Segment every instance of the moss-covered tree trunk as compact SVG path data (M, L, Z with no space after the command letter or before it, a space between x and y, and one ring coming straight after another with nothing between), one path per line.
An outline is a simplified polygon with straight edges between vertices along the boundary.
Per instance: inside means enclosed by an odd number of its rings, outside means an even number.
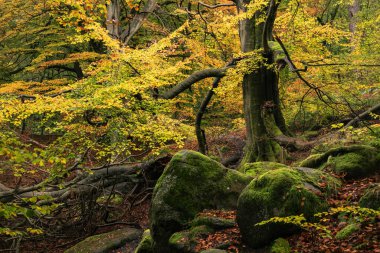
M240 21L239 28L239 32L241 44L241 48L243 52L248 52L256 50L262 50L262 54L264 61L251 73L245 75L243 81L243 87L244 110L247 134L247 140L244 157L242 163L258 161L273 161L281 159L281 147L274 141L274 137L278 135L287 134L285 122L281 112L278 85L278 74L273 66L274 60L274 56L273 51L269 48L268 43L272 36L273 25L279 1L269 0L267 8L261 11L256 12L252 18ZM248 0L242 0L238 2L238 8L239 12L247 12L246 6L249 2ZM262 15L266 15L266 21L258 24L256 22Z

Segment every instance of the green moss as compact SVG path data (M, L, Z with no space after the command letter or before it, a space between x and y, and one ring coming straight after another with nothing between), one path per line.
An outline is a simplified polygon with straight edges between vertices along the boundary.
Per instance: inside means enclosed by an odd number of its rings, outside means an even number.
M211 228L217 229L221 229L233 227L235 226L235 221L230 219L225 219L217 217L197 216L191 223L192 226L198 226L203 225L207 226Z
M152 236L155 242L154 248L159 252L165 252L169 237L176 232L188 228L188 224L195 216L199 212L205 209L236 209L238 196L252 178L237 171L228 169L223 166L219 163L199 153L192 151L181 151L174 156L165 169L157 183L154 190L150 214L151 228Z
M273 170L280 168L284 168L289 167L283 164L274 162L257 162L253 163L247 163L240 167L239 171L253 177L256 177L268 171Z
M272 245L271 248L270 252L273 253L289 253L291 252L291 248L289 243L286 239L280 238L279 238L275 240Z
M317 169L315 169L307 168L303 167L296 168L303 173L303 177L306 181L312 185L312 188L308 189L316 192L319 191L323 192L326 196L337 193L338 189L340 188L342 184L341 180L337 178L332 176L329 174ZM315 188L317 188L316 191L313 188ZM307 187L307 185L304 186Z
M372 174L373 170L377 170L377 164L375 158L371 157L371 153L357 152L359 153L348 153L340 156L334 157L329 158L326 164L326 167L331 166L336 173L342 174L346 174L350 178L358 178Z
M169 240L169 244L170 252L176 253L176 252L180 253L185 252L189 252L190 250L189 232L187 231L180 231L182 232L177 232L172 235Z
M304 214L306 218L310 218L316 213L326 210L328 206L325 200L321 198L304 185L310 184L304 172L296 169L286 168L280 168L280 169L269 171L251 182L244 190L240 196L238 202L237 221L240 228L243 239L249 246L255 248L264 246L276 238L294 233L297 229L295 226L286 224L269 224L261 226L254 226L258 223L276 216L284 217L284 216Z
M315 154L311 155L307 158L301 162L299 166L302 167L316 168L320 166L322 162L321 160L323 160L320 158L324 158L322 154Z
M189 236L189 231L180 231L175 233L170 237L169 242L170 245L175 245L182 244L186 242L188 242Z
M360 229L360 225L356 224L349 224L338 232L335 237L336 237L336 239L342 240L347 238L355 232L359 230Z
M371 208L371 209L380 210L380 184L377 183L372 185L367 189L366 190L364 194L359 201L359 205L362 207Z
M153 240L150 234L150 230L145 230L143 234L142 238L139 244L135 250L134 253L153 253L153 247L152 249L153 241Z

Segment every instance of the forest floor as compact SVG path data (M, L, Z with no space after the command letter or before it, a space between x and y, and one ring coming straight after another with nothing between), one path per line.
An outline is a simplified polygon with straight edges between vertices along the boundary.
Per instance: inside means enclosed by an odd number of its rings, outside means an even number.
M323 252L330 253L341 253L345 252L362 253L380 253L380 217L377 218L375 223L370 223L362 222L360 229L345 239L339 240L335 238L336 233L348 223L345 218L330 216L324 224L331 233L329 235L310 229L299 234L288 238L294 252L313 253ZM67 230L58 235L57 234L51 235L47 234L23 240L20 246L20 253L60 253L86 238L89 233ZM213 248L217 248L223 245L227 245L227 251L231 253L246 252L246 247L241 240L240 232L237 224L235 227L218 231L205 237L199 238L196 249L200 251L204 249ZM379 182L380 176L372 177L354 181L344 181L342 186L336 195L331 196L328 201L331 207L357 205L358 201L369 184ZM144 229L148 228L149 220L149 216L150 198L144 198L126 212L121 220L116 224L109 224L106 226L100 226L90 234L98 234L107 232L122 228L127 224L135 224L135 226ZM244 146L244 132L240 131L231 136L223 136L220 138L210 138L209 145L214 148L210 152L222 158L235 155L240 152ZM225 218L235 219L237 211L205 210L204 214ZM289 163L295 160L300 160L307 157L311 152L308 150L291 153L289 154L292 159ZM14 178L10 175L4 174L0 176L0 181L11 183ZM196 142L187 142L184 149L197 149ZM22 182L26 184L38 182L39 178L30 178ZM118 253L133 252L132 249L124 248L113 252ZM119 206L125 209L129 205L126 200ZM362 245L360 249L354 247L358 245ZM93 224L99 223L96 219ZM17 180L12 183L16 184Z

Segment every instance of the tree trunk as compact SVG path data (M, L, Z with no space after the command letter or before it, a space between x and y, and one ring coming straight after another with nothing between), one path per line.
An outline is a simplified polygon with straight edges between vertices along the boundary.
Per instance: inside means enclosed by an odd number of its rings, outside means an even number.
M244 111L246 124L247 138L244 157L243 156L242 164L249 162L262 161L275 161L282 160L282 150L278 143L274 140L275 136L287 134L285 121L281 112L278 85L279 77L274 67L267 67L274 63L273 52L268 47L268 41L272 36L272 30L277 8L279 3L272 0L266 9L264 10L267 15L267 19L265 23L256 24L256 20L265 12L256 12L252 18L240 21L239 26L239 32L241 44L241 51L246 52L262 49L263 51L262 55L265 63L260 63L257 69L250 73L245 75L243 79L243 89ZM238 2L238 9L241 13L246 11L247 0Z
M111 0L109 4L107 6L107 17L106 24L107 30L110 36L115 39L119 39L121 34L120 20L120 16L121 10L120 0Z
M359 0L354 0L353 4L349 6L349 19L350 17L349 29L352 34L354 34L356 30L357 17L357 13L358 13L360 9L360 5Z

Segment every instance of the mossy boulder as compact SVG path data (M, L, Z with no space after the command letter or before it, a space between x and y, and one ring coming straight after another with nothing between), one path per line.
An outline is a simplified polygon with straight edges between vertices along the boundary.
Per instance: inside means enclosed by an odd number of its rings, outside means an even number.
M156 252L168 252L168 241L172 234L182 230L188 228L189 221L193 220L196 214L205 209L235 209L237 205L237 200L240 193L253 178L234 170L227 169L219 163L197 152L184 150L173 156L156 185L153 194L150 215L151 234L154 240L154 248Z
M269 171L251 182L243 191L238 199L237 222L240 228L243 241L249 246L253 248L259 248L267 245L272 241L277 238L290 235L298 230L295 226L287 224L271 223L259 226L254 226L259 222L267 220L273 217L282 217L303 214L306 218L310 218L316 213L326 210L328 206L325 200L321 195L323 195L323 188L314 182L332 181L323 184L333 184L334 180L327 174L322 172L323 177L317 178L307 170L303 170L291 168L280 168L280 169Z
M347 146L335 148L331 149L326 152L322 154L316 154L312 155L305 160L301 162L300 166L304 167L317 168L324 170L331 170L338 174L343 174L345 178L350 179L359 178L375 174L380 172L380 152L374 147L366 145L353 145L351 146Z
M121 229L110 232L89 237L64 252L67 253L106 253L111 251L111 250L119 248L125 245L126 243L135 241L139 239L142 233L142 231L138 229L130 228L124 228L126 229Z
M248 175L253 177L257 177L262 174L271 170L280 169L278 168L283 168L288 167L285 165L280 163L272 162L256 162L254 163L247 163L240 167L239 170L241 172Z
M150 230L148 229L149 230L145 230L142 236L142 238L140 242L134 252L135 253L153 253L153 240L150 234Z
M359 205L362 207L371 208L371 209L380 210L380 184L378 183L376 183L367 188L364 194L360 199L359 201Z

